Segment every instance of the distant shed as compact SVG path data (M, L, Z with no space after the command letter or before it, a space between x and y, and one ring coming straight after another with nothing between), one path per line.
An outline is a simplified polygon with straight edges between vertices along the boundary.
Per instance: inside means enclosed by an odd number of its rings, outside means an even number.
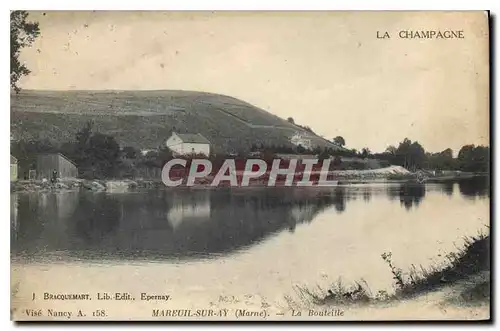
M38 178L40 179L44 178L48 179L52 178L53 171L56 170L58 178L76 178L78 175L78 170L76 164L60 153L51 153L47 154L40 154L37 156L36 169L36 173Z

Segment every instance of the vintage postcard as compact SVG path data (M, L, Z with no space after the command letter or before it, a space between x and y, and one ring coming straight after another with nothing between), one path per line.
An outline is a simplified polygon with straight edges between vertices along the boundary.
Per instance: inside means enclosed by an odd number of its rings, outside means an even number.
M490 13L481 11L442 12L284 11L11 11L10 16L11 47L10 96L10 201L11 319L15 321L317 321L490 320Z

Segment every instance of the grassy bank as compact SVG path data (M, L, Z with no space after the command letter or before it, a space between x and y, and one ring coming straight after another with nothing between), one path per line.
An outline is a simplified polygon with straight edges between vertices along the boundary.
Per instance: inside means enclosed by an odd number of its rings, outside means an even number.
M392 262L392 253L383 253L381 257L387 264L393 276L395 291L390 294L385 291L373 292L365 281L360 281L347 285L340 279L329 288L325 289L320 287L310 288L299 286L295 287L296 293L300 300L320 305L357 304L379 302L386 302L409 299L428 292L438 290L444 287L453 285L459 282L472 279L482 273L488 273L487 279L477 277L462 293L458 293L464 302L489 301L490 283L489 275L490 267L490 236L480 232L477 236L464 238L464 246L455 253L451 253L446 256L448 261L440 265L428 268L412 266L406 273ZM291 297L287 297L287 302L292 303Z

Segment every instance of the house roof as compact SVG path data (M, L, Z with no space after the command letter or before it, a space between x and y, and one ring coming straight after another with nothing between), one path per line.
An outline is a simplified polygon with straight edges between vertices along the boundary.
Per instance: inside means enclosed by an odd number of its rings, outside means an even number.
M10 163L13 164L17 163L18 162L17 158L13 157L15 156L10 155Z
M199 134L185 134L175 133L183 142L188 143L211 144L210 143L205 137L198 133Z

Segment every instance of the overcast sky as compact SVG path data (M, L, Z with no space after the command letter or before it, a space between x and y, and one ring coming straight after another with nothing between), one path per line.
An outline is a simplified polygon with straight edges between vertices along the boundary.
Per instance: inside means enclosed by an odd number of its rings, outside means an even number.
M440 151L450 146L456 153L463 144L487 144L489 139L488 32L486 16L481 13L374 13L352 12L252 13L206 12L176 13L142 12L33 12L29 17L40 22L41 35L32 48L23 51L22 58L33 72L21 82L21 88L50 90L85 89L176 89L214 92L239 98L284 118L293 117L296 123L309 126L328 139L342 134L349 148L369 147L373 151L382 151L390 144L395 145L406 137L420 142L428 151ZM442 40L400 39L397 34L401 30L463 30L464 39ZM377 39L377 32L388 31L392 39Z

